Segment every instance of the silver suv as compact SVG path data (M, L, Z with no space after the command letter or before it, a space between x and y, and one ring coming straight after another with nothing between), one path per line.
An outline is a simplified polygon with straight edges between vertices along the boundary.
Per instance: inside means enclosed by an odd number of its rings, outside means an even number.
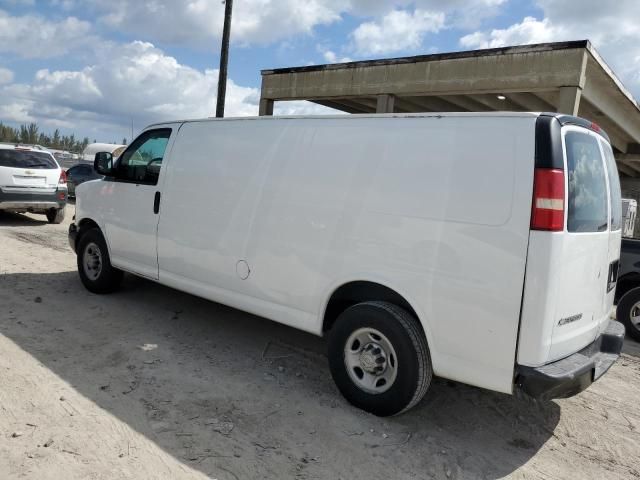
M0 211L5 211L22 213L27 212L45 214L49 223L61 223L64 219L65 207L68 195L66 181L66 175L50 152L35 147L0 144Z

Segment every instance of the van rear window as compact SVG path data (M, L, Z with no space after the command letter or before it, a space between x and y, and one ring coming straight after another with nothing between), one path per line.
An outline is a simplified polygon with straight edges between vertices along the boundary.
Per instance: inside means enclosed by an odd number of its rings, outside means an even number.
M597 139L593 136L577 132L568 132L565 137L567 160L568 182L568 213L567 228L569 232L599 232L606 231L608 226L608 200L604 165Z
M29 169L57 169L58 165L50 154L40 152L24 150L0 149L0 167L5 167Z

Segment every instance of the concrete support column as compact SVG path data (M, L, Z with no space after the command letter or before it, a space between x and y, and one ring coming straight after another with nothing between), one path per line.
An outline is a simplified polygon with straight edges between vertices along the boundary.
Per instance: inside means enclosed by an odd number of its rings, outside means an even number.
M576 116L578 115L580 102L582 93L582 88L575 86L571 86L567 87L560 87L557 106L557 112L560 113Z
M391 94L382 94L377 96L376 113L394 113L395 96Z
M270 99L261 98L260 100L259 109L259 115L262 116L271 116L273 115L274 105L274 100Z

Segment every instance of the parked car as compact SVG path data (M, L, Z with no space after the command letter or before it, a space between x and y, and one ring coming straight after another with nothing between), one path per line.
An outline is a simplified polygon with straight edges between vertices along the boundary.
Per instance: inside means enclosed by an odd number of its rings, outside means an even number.
M635 340L640 341L640 239L623 238L622 241L618 283L616 291L617 308L616 313L617 320L621 321L625 326L627 334Z
M60 223L64 220L67 197L66 175L51 153L39 148L2 144L0 148L0 210L19 213L28 212L40 214L45 214L49 223Z
M115 162L109 152L96 153L95 169L106 178L77 187L76 217L68 232L82 282L91 292L108 293L118 288L124 271L312 333L327 336L330 371L340 391L354 405L381 416L400 413L418 403L428 389L433 375L510 394L519 390L542 400L576 394L604 374L619 356L624 335L623 325L611 319L621 234L620 184L608 136L591 122L566 115L513 113L358 115L335 117L224 119L163 123L149 126Z
M79 163L70 168L66 171L68 191L69 197L75 197L75 190L77 186L87 181L101 179L103 175L99 175L94 169L92 164L84 163Z

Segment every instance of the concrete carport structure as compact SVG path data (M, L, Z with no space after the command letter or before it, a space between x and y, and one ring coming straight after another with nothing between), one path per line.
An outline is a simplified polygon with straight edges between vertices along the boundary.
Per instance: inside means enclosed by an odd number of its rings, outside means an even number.
M580 116L599 124L608 134L614 149L624 188L627 178L640 178L640 107L588 40L583 40L388 59L266 70L262 71L260 115L273 115L274 101L306 100L349 113L461 112L505 111L548 111Z

